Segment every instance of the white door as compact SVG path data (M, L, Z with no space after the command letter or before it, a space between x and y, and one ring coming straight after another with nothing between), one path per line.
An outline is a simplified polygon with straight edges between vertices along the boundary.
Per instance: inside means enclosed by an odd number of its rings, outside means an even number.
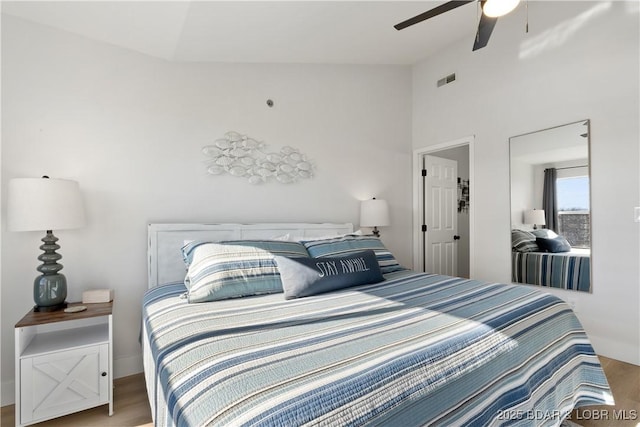
M423 229L425 238L424 242L425 272L457 276L457 241L460 237L456 234L458 230L457 217L457 161L426 155L423 158L423 177L426 173L424 180L424 224Z

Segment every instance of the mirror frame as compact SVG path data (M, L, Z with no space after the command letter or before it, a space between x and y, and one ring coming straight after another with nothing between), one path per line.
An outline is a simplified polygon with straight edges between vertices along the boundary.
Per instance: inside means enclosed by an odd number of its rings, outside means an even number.
M592 225L593 221L591 173L591 126L590 119L583 119L547 128L521 134L509 138L509 183L510 231L512 244L510 260L510 271L512 283L544 287L572 291L593 292L593 236ZM589 203L589 217L588 221L589 233L589 260L585 263L574 261L574 268L583 269L585 265L588 265L589 271L589 280L588 289L575 289L568 286L557 286L549 284L520 282L516 281L516 262L520 263L525 261L526 256L522 254L519 258L514 254L513 243L513 232L514 228L524 226L524 219L520 222L514 222L514 145L521 137L531 137L544 132L557 130L570 125L584 124L586 127L586 134L580 134L580 136L586 137L587 175L589 178L589 187L588 191ZM530 263L536 267L542 269L541 262L534 263L533 259ZM547 267L551 258L547 258L544 262ZM539 278L540 274L533 273L538 280L543 280ZM548 161L537 163L540 164L549 163ZM535 204L529 208L537 208ZM561 161L570 161L570 159L566 159ZM546 275L551 275L547 271Z

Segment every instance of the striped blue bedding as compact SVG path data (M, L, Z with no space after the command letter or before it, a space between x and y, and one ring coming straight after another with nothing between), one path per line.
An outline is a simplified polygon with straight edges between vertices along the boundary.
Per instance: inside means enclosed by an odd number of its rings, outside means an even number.
M282 293L195 304L189 304L179 296L186 290L182 284L163 285L149 290L143 300L145 372L155 426L192 426L403 425L481 426L502 425L557 425L577 406L614 403L608 384L590 343L577 318L562 300L531 288L404 271L386 274L383 282L300 299L284 300Z
M591 292L590 271L590 256L586 255L567 253L517 252L512 251L512 282L517 283L522 283L555 288Z

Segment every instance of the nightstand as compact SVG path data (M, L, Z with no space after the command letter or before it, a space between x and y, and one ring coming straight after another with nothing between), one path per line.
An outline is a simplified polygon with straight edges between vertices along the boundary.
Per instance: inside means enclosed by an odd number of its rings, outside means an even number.
M113 349L112 314L113 302L92 304L70 303L68 306L85 305L87 310L74 313L66 313L62 310L53 312L28 312L15 326L15 371L16 397L15 413L16 426L24 426L101 405L109 404L109 415L113 415Z

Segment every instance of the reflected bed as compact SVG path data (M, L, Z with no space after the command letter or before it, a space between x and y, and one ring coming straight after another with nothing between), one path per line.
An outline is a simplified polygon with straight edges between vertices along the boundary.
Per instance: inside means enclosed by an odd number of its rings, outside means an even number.
M590 248L573 248L566 239L547 229L532 230L532 231L515 229L511 231L512 249L512 257L511 262L512 282L569 290L591 292L591 277Z
M512 282L521 283L577 291L591 292L590 269L590 258L589 251L577 249L570 252L562 253L522 252L512 251Z

